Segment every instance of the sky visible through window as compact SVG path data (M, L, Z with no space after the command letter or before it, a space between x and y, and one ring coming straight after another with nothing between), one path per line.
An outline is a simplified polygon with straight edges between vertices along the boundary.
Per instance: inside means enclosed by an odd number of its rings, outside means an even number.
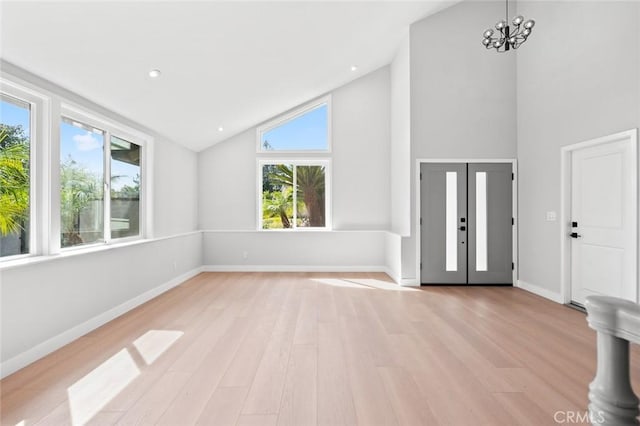
M61 122L61 137L60 156L62 161L66 160L69 156L80 165L89 171L103 171L103 136L99 134ZM0 103L0 123L7 125L14 126L21 125L25 135L29 139L30 128L29 121L29 110L2 99ZM125 185L134 186L133 178L139 173L139 168L120 161L113 160L111 163L112 175L120 177L112 182L114 189L119 190Z
M18 106L4 100L0 104L0 120L2 124L13 126L21 125L26 137L29 138L30 127L29 124L29 110L23 107Z
M283 151L328 151L328 145L327 104L323 105L290 120L274 128L262 133L261 140L263 150ZM265 147L265 140L269 144Z
M102 178L103 163L104 163L103 153L104 149L103 144L106 143L102 134L77 127L65 122L60 122L61 133L60 154L61 161L65 161L70 157L80 166L87 170L92 172L97 178ZM134 186L133 180L139 172L139 168L130 165L121 161L111 160L111 175L119 178L112 181L112 189L119 190L125 185Z

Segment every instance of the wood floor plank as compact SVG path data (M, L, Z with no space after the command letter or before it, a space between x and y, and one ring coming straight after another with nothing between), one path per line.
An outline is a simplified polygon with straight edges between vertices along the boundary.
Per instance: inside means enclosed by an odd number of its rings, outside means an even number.
M246 396L248 391L247 387L218 387L212 395L199 417L196 423L199 425L232 425L236 424Z
M220 386L229 387L249 387L252 383L261 360L267 347L277 319L277 314L266 314L256 318L252 318L255 322L248 333L245 339L240 346L220 383Z
M86 424L86 426L108 426L117 425L118 421L121 417L123 413L120 411L102 411L97 414L89 421Z
M317 345L294 345L291 354L287 371L286 381L280 406L277 424L281 426L294 426L317 425Z
M362 425L397 425L398 423L382 380L376 367L367 342L352 318L342 316L340 327L342 334L342 340L345 344L345 355L349 378L349 383L354 403L358 423Z
M166 372L152 387L147 389L145 393L130 406L118 420L119 424L132 425L136 425L155 424L164 413L167 408L176 396L178 391L184 388L191 376L189 373L175 372Z
M293 341L301 300L300 292L290 287L280 314L253 380L242 411L243 414L275 414L279 412Z
M566 417L558 417L554 419L555 413L565 413L570 411L565 405L563 411L557 411L552 414L543 410L523 392L512 392L508 393L495 393L494 396L507 411L514 417L516 424L524 426L532 426L560 424L557 420L560 419L564 421ZM570 422L573 425L581 423Z
M243 414L239 416L236 426L276 426L277 422L278 416L274 414Z
M224 375L246 333L251 323L250 318L244 317L236 320L218 342L210 350L201 364L191 375L187 383L169 405L158 421L158 424L168 425L185 424L194 424Z
M436 425L440 424L437 420L415 382L411 376L405 369L398 367L376 367L380 371L383 382L396 416L400 425Z
M353 425L357 423L357 419L348 377L348 369L338 323L336 322L319 324L318 331L319 338L318 347L318 425L336 426L341 425Z
M297 345L317 345L318 333L317 329L318 323L317 295L315 288L312 290L304 290L302 294L302 299L295 330L293 343Z

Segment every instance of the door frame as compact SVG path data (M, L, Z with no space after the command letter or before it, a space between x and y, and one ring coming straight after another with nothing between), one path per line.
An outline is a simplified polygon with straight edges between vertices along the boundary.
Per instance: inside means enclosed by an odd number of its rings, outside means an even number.
M474 163L511 163L512 167L512 172L514 176L512 188L512 216L514 219L514 224L512 230L512 255L514 266L512 273L512 279L514 288L518 286L518 217L517 213L518 203L517 192L518 186L517 159L513 158L476 158L470 159L458 158L454 159L428 158L418 158L416 161L415 186L416 190L415 204L415 220L414 224L416 231L416 261L415 265L417 286L421 286L421 272L420 268L421 258L421 227L420 223L421 211L421 182L420 178L421 164L426 163L455 163L459 164Z
M571 166L573 151L581 149L628 139L632 142L632 151L636 157L636 165L631 169L636 178L632 181L635 187L634 192L638 192L638 128L629 130L581 142L561 147L561 189L560 224L560 256L561 278L561 302L567 304L571 302L571 245L568 236L570 231L572 187L572 166ZM636 286L638 286L638 269L640 254L638 247L638 232L636 231L636 250L637 254L635 267L636 271ZM639 215L638 205L638 198L635 209ZM636 216L636 229L638 228L638 216ZM637 293L640 299L640 287Z

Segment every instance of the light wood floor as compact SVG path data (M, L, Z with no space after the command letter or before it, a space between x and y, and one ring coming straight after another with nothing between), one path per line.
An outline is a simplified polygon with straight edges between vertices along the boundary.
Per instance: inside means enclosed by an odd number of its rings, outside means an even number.
M498 287L438 287L402 291L381 274L274 273L204 273L1 381L2 425L30 424L99 424L338 425L404 424L409 425L553 425L555 412L586 412L587 386L593 377L595 362L595 333L588 328L583 314L517 289ZM632 363L635 390L640 391L640 350L633 348Z

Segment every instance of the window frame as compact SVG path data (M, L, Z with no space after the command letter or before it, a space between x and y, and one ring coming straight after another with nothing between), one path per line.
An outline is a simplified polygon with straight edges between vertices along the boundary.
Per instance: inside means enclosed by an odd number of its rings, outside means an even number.
M272 155L295 154L303 155L316 154L324 154L328 155L332 153L332 97L330 93L295 108L264 123L256 128L256 152L259 154ZM287 122L297 118L324 105L327 107L327 150L265 150L262 146L262 135L267 132Z
M0 93L29 105L29 252L0 257L0 263L18 260L39 255L47 251L45 244L49 241L43 234L43 224L48 218L47 193L38 183L47 177L48 165L45 160L48 154L48 148L46 142L46 119L49 114L49 105L46 97L38 92L23 86L3 77L0 77Z
M279 158L258 158L257 161L257 205L257 230L265 232L301 232L332 231L332 175L331 170L332 160L329 158L301 158L281 157ZM296 227L296 207L294 202L294 226L291 228L274 228L266 229L262 228L263 224L262 208L263 188L263 166L268 165L277 165L279 164L290 164L294 166L321 166L325 167L325 227ZM294 195L298 192L294 189ZM296 175L294 171L294 180Z
M61 215L61 205L58 197L57 232L58 246L61 253L65 252L92 248L98 246L120 244L152 237L151 233L150 208L151 203L150 196L150 157L151 137L130 127L114 121L74 104L63 101L60 107L60 113L56 116L58 129L57 135L58 143L57 149L58 153L56 166L58 171L57 188L57 196L60 197L60 187L59 170L61 162L60 153L60 133L59 126L64 118L104 131L103 172L103 240L95 242L66 247L62 247L60 223ZM138 235L119 238L111 238L111 135L141 147L140 166L140 175L141 179L139 209L139 230ZM52 228L52 238L54 233Z

